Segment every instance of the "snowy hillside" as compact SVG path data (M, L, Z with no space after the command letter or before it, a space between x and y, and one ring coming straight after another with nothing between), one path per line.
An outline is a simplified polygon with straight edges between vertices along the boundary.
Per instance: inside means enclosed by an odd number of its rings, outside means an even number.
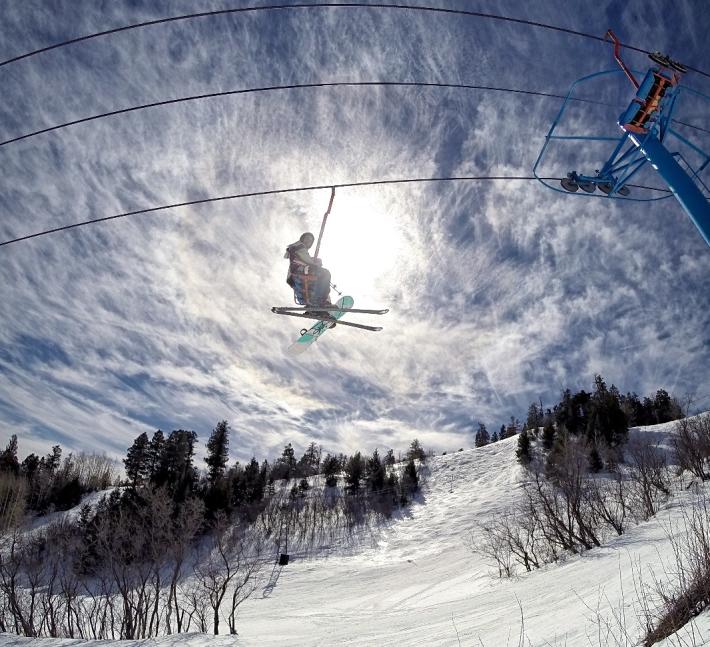
M342 554L300 559L266 574L265 585L240 608L238 645L248 646L385 645L482 645L489 647L508 645L558 645L575 646L632 644L642 633L638 602L638 573L663 575L663 564L672 565L672 547L669 535L680 533L681 503L690 501L694 491L675 487L670 503L655 519L635 527L601 548L513 579L497 579L492 565L467 547L469 533L478 521L501 514L519 494L524 473L515 461L516 438L483 447L429 459L430 473L419 503L389 527L374 534L371 544ZM710 621L706 613L663 646L710 644ZM150 644L185 646L235 644L234 637L183 635L154 641ZM21 639L7 635L0 637L0 645L45 646L59 641ZM673 424L631 430L630 435L645 434L663 442ZM599 630L608 621L615 638ZM620 626L624 626L629 640L624 643ZM61 641L62 646L80 641Z

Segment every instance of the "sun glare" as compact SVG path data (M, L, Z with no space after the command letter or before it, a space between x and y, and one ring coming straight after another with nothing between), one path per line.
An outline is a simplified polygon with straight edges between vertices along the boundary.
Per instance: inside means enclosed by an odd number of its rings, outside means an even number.
M333 280L339 288L354 296L372 294L376 289L377 283L383 281L388 274L396 269L397 262L404 245L401 221L394 209L377 200L359 198L351 194L343 197L336 196L336 200L326 226L320 253L325 265L331 272Z

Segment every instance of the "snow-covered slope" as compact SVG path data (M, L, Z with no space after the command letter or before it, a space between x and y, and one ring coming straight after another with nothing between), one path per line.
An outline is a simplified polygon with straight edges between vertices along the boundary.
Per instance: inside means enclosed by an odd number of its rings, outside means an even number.
M674 516L674 508L612 542L609 546L512 580L499 580L493 576L493 566L467 548L467 536L478 520L501 513L515 498L523 475L514 458L516 438L485 447L433 458L429 462L431 473L422 504L413 507L410 515L383 532L376 545L351 556L294 563L282 572L278 584L267 598L247 601L240 616L240 635L245 645L458 645L517 645L522 630L531 645L598 645L596 623L590 621L597 608L608 617L626 606L626 629L633 638L641 632L632 604L635 595L633 566L658 565L659 557L670 550L667 530ZM671 425L631 432L656 434L660 441Z
M286 568L275 567L269 586L244 603L239 614L239 646L395 645L399 646L468 645L495 647L506 645L614 645L611 636L599 633L598 613L609 620L618 637L622 631L613 615L620 617L630 640L641 634L634 577L653 566L658 573L660 560L672 561L669 533L679 532L674 522L681 518L680 503L691 494L679 490L667 508L654 520L636 527L604 547L514 579L498 580L484 558L471 552L466 542L470 531L479 520L499 514L516 498L524 474L514 460L516 438L483 447L429 459L430 474L420 501L392 525L374 534L370 544L342 555L293 560ZM710 644L710 620L702 615L694 624L696 638L687 645ZM631 431L635 434L653 434L662 441L673 425L665 425ZM204 644L205 637L175 637L175 641L190 647ZM18 640L0 636L0 645L16 644ZM665 641L666 647L685 643Z

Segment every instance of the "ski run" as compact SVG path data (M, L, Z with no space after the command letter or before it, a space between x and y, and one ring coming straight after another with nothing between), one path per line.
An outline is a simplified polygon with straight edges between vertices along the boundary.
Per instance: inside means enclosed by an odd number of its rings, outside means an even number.
M515 460L516 437L480 448L454 451L428 459L429 474L418 501L384 527L373 529L348 546L323 546L320 552L307 558L294 554L289 565L267 570L263 586L239 608L238 637L186 634L141 641L98 641L105 647L137 645L168 647L386 646L577 647L636 644L643 633L641 578L648 584L654 576L662 579L675 568L671 537L683 541L683 510L702 489L675 481L672 498L657 516L598 548L510 579L498 579L493 563L469 548L469 534L478 522L503 514L519 495L526 473ZM672 637L657 644L664 647L710 645L710 615L706 611ZM98 642L62 639L33 639L0 634L1 647L87 647ZM670 450L669 434L674 423L630 430L630 437L648 435Z

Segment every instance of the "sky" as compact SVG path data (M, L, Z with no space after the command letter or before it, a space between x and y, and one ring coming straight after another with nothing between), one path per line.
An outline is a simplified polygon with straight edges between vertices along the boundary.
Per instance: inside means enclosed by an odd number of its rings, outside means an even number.
M297 360L285 354L303 322L271 314L271 306L292 304L282 251L304 231L318 231L330 190L263 196L178 208L66 231L0 248L0 445L17 433L21 456L59 444L67 451L103 452L119 458L142 432L194 429L202 451L211 430L222 418L230 422L233 459L276 457L287 442L301 452L313 440L327 451L405 450L414 437L436 452L470 446L479 420L493 430L537 401L552 407L563 389L590 389L597 373L623 390L648 395L663 387L677 396L693 395L696 409L710 409L710 250L676 201L619 201L559 194L531 181L394 184L338 189L320 254L339 288L354 297L356 307L391 308L383 318L350 315L353 320L385 326L378 334L338 326ZM83 220L180 202L247 192L393 179L472 175L528 176L560 104L559 99L479 90L443 88L339 87L235 95L152 108L68 127L0 147L0 241ZM368 8L322 8L220 15L145 27L55 49L0 67L0 140L102 112L193 95L275 85L352 81L410 81L486 85L563 94L578 77L615 67L610 44L521 25L450 14ZM710 23L704 2L644 2L439 2L435 6L505 14L603 36L609 26L625 41L710 71L705 39ZM0 0L0 60L89 33L168 16L267 3L64 0L53 2ZM634 94L631 85L617 74L609 82L584 89L585 98L602 98L613 107L581 105L570 111L567 132L617 134L616 118ZM561 144L548 157L550 174L560 175L578 164L603 164L608 149ZM679 107L678 118L710 129L707 104L689 102ZM710 94L710 79L690 72L683 82ZM630 67L645 70L649 59L627 51ZM682 131L709 149L707 132ZM643 183L662 187L649 168Z

